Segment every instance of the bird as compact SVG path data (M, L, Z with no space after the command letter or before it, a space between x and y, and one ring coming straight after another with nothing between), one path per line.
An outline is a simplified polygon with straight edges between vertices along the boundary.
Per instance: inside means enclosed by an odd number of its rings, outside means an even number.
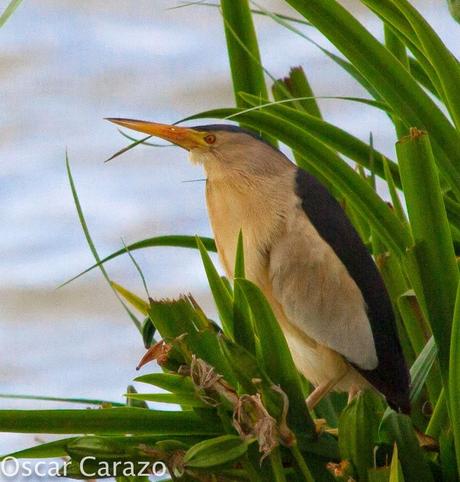
M314 409L321 399L332 391L347 392L351 401L358 392L372 388L385 397L390 407L404 414L410 414L410 377L398 337L392 303L373 258L350 221L341 205L318 179L289 160L287 156L252 130L229 124L219 124L185 127L131 119L109 118L108 120L120 126L161 138L188 150L190 161L203 167L206 173L206 204L219 258L227 275L233 279L238 235L243 232L246 277L260 288L270 304L283 331L297 368L314 387L306 401L308 409Z

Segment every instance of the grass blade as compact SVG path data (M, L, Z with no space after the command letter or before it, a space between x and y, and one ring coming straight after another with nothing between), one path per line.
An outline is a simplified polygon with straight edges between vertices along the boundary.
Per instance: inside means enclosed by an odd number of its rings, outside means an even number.
M4 26L5 24L22 2L22 0L12 0L7 6L5 10L3 12L0 17L0 28Z
M127 251L131 251L153 247L177 247L197 249L196 240L196 236L178 235L166 235L149 238L130 244L123 248L118 250L107 256L69 280L60 285L62 287L77 279L81 276L111 260L119 256L127 253ZM215 252L217 251L213 238L199 237L208 251Z
M35 400L46 401L53 401L69 403L73 403L91 405L98 405L96 406L106 405L117 406L121 407L126 405L124 403L102 400L97 399L75 398L57 397L39 396L33 395L11 394L0 394L0 398L9 399Z
M89 247L103 275L118 299L138 330L142 333L142 327L141 323L129 309L112 286L111 281L105 269L102 265L97 251L89 231L83 212L78 196L72 174L71 172L69 159L66 152L66 168L69 182L74 202L83 232Z

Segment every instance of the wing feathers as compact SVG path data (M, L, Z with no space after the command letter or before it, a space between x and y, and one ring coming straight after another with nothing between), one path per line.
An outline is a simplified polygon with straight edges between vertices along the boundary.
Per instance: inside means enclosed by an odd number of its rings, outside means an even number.
M327 345L344 355L367 380L386 396L391 406L404 412L409 412L409 375L397 334L393 309L387 292L373 259L341 207L322 184L303 170L297 169L295 181L295 189L298 200L298 209L291 220L293 224L286 231L285 236L273 250L271 264L274 291L284 300L283 307L291 309L290 320L294 319L310 328L315 303L323 303L322 319L316 321L316 331L320 330L319 338L310 335L319 341L325 340ZM318 234L331 249L323 249L318 241ZM289 267L282 268L282 259L289 259ZM285 276L281 276L282 269L289 269Z

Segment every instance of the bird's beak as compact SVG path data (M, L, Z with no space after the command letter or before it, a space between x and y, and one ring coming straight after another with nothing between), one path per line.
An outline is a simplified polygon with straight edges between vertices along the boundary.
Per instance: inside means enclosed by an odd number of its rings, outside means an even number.
M175 126L146 121L118 118L108 118L107 120L123 127L145 133L153 136L158 137L175 144L187 150L208 146L207 142L204 139L208 133L194 130L194 129Z

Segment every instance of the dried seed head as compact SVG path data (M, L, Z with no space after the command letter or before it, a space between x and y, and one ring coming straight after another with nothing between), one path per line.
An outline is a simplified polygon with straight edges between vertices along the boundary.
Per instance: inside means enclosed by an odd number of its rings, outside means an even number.
M193 355L190 368L190 375L202 401L209 405L216 406L219 404L218 394L222 396L233 406L235 405L238 399L236 392L225 380L222 376L216 372L214 367L213 367L203 360Z
M218 381L222 379L222 376L218 374L212 366L208 364L203 360L193 355L190 368L191 376L193 382L197 388L203 390L212 389Z
M185 470L185 465L184 461L185 451L181 450L178 450L171 453L165 461L169 471L176 477L183 477Z
M242 395L239 399L234 411L233 424L236 429L242 438L246 439L254 437L258 440L259 450L263 454L261 461L270 454L272 450L278 446L279 442L279 431L275 420L268 412L262 402L260 394L252 395Z
M280 395L283 403L283 407L279 422L278 429L279 427L280 441L284 446L292 446L296 441L295 435L287 425L287 417L289 406L289 399L286 393L282 390L280 386L276 385L272 385L271 389Z
M334 477L339 478L343 478L348 477L346 482L354 482L354 480L350 474L351 468L349 460L344 460L339 463L335 463L331 462L326 465L326 467L331 473Z
M166 343L162 340L153 345L149 348L141 359L136 369L137 371L146 364L152 361L156 360L160 366L166 363L168 359L168 354L172 347L172 345Z

